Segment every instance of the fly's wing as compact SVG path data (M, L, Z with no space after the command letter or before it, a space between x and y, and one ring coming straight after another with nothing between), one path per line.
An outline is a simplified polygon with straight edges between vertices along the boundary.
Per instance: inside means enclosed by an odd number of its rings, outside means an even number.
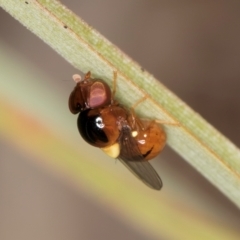
M123 126L121 132L121 134L119 140L120 147L121 149L120 154L118 158L133 174L148 186L156 190L160 190L162 187L162 182L159 176L150 163L144 159L144 158L140 152L136 140L132 137L131 130L128 126Z
M141 162L125 161L119 157L118 159L132 172L135 176L148 186L156 190L160 190L162 187L162 182L159 176L149 162Z

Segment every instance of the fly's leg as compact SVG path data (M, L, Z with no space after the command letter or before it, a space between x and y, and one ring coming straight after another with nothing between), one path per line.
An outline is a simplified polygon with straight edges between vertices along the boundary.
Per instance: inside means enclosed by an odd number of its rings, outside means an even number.
M112 102L115 97L116 92L117 78L117 71L113 71L113 79L112 94Z
M144 129L144 125L141 120L137 117L136 116L135 110L137 106L146 100L147 100L148 96L146 95L140 99L136 102L130 107L130 119L132 123L132 129L136 129L136 125L142 129ZM117 71L113 71L113 75L112 98L112 103L114 103L115 93L116 95L117 81ZM159 124L164 125L179 126L181 125L177 122L173 122L161 120L155 120L151 120Z
M148 99L147 95L145 95L145 96L138 100L135 104L131 106L130 110L133 118L135 118L135 120L136 124L138 124L143 128L144 128L143 124L140 123L143 122L134 116L136 116L135 112L135 108L140 104L146 100ZM164 125L179 126L181 125L177 122L173 122L161 120L155 119L156 120L151 120L159 124ZM139 121L136 122L136 120L137 120ZM144 120L143 118L142 120Z

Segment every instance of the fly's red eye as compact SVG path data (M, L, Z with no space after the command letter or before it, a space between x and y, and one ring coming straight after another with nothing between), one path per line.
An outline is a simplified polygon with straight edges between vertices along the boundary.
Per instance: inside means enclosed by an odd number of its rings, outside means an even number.
M108 85L101 80L97 79L96 78L94 82L93 82L88 90L87 95L88 96L87 99L88 106L93 109L94 108L105 106L111 104L111 91Z

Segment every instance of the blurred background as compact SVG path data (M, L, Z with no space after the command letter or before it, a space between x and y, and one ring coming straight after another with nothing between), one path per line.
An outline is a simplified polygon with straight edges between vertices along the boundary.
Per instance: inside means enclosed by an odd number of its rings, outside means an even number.
M156 192L148 189L121 165L106 156L99 150L91 147L84 143L77 132L76 117L69 112L67 104L68 97L74 86L71 76L79 72L54 51L0 8L0 174L0 240L25 239L82 239L139 239L239 239L240 210L196 171L168 147L152 162L165 183L162 192ZM240 2L232 0L214 1L148 1L140 0L106 1L64 0L64 4L140 64L226 136L238 146L240 145L239 125L240 119L240 93ZM83 172L78 177L78 170Z

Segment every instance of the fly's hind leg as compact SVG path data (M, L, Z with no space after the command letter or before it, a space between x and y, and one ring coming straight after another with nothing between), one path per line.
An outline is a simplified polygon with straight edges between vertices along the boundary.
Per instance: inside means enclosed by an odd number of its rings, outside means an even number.
M140 99L135 103L131 106L130 110L133 118L135 118L135 122L137 118L138 120L138 121L140 125L140 126L143 124L140 124L141 122L141 120L139 120L136 116L135 111L136 107L143 102L148 99L148 96L146 95ZM180 125L178 122L175 122L167 121L163 120L155 119L151 121L155 122L162 125L181 126ZM143 119L142 117L142 120L149 121L150 121L152 120L147 119Z
M134 129L136 125L137 125L143 129L144 129L144 124L142 124L142 122L136 115L135 110L137 106L148 99L148 96L146 95L144 96L136 102L130 107L130 116L133 128ZM112 95L112 103L114 103L115 93L116 95L117 81L117 72L115 69L113 72ZM155 119L151 121L153 121L159 124L164 125L180 126L181 125L177 122L173 122L161 120L160 120ZM144 120L143 118L142 120ZM149 119L148 120L149 122Z

